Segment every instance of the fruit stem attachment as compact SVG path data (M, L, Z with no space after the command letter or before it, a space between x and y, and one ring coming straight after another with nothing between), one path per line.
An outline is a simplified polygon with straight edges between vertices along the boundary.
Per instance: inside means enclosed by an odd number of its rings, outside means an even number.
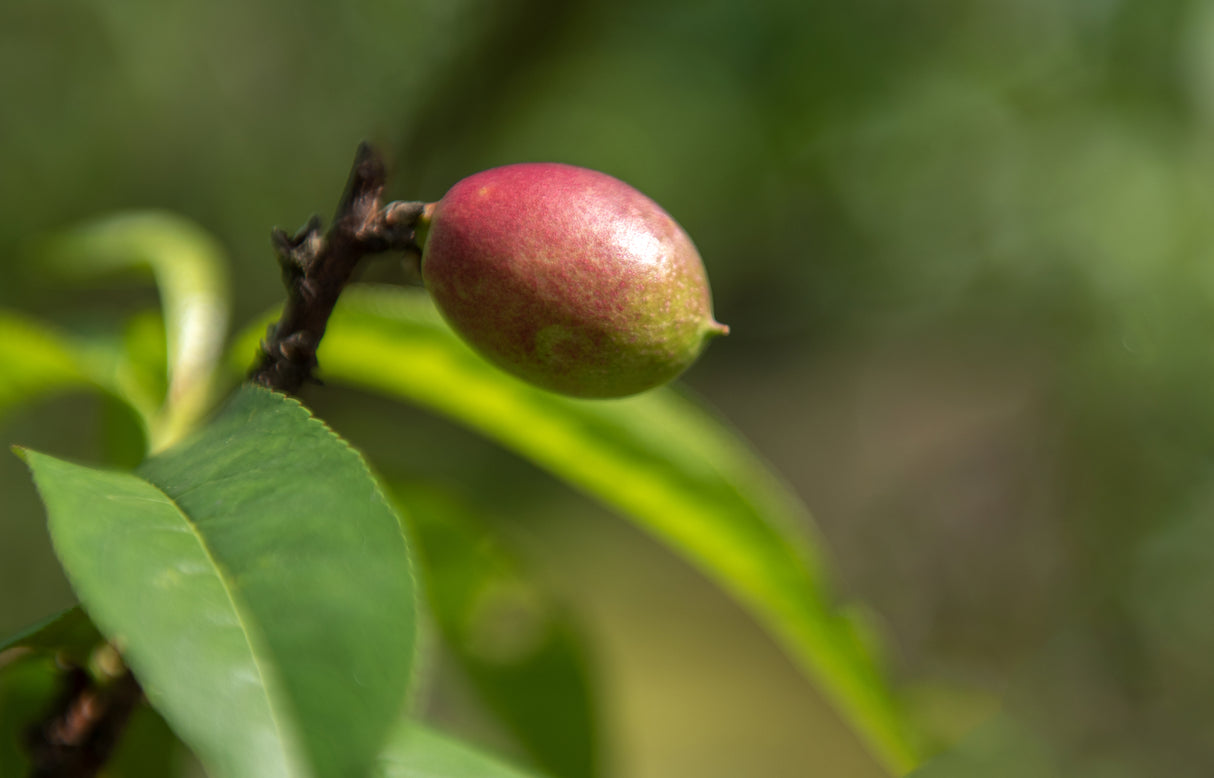
M289 295L279 321L269 327L257 366L250 372L249 381L292 395L308 382L317 380L312 375L318 364L316 352L336 302L360 260L367 255L393 251L420 253L414 234L425 204L418 202L393 202L380 204L386 181L386 167L380 154L364 142L358 148L346 188L329 231L322 234L320 219L315 216L293 236L276 227L272 233L272 241Z

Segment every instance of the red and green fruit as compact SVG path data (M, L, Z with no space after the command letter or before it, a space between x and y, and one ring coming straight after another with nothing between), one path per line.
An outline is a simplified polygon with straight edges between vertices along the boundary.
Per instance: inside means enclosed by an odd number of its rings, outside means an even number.
M580 397L615 397L633 394L666 383L690 366L710 339L729 330L713 319L709 287L702 260L687 233L655 202L622 181L594 170L554 163L524 163L487 170L459 181L441 200L427 206L418 227L423 279L443 317L469 344L497 366L544 389Z

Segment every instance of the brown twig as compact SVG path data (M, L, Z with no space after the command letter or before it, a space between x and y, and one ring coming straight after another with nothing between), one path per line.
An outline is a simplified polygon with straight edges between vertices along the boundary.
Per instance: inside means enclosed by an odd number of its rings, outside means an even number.
M94 778L109 759L131 714L143 699L142 689L127 669L109 683L98 683L82 668L72 667L61 677L61 695L46 716L26 732L26 745L31 767L30 778Z
M349 181L329 231L322 236L319 219L315 217L293 237L278 229L271 234L289 296L280 320L269 329L258 364L250 374L250 381L289 394L295 393L312 378L317 364L316 352L336 302L358 262L366 255L388 251L417 251L413 232L425 204L418 202L397 202L381 205L387 170L379 154L364 142L358 149Z

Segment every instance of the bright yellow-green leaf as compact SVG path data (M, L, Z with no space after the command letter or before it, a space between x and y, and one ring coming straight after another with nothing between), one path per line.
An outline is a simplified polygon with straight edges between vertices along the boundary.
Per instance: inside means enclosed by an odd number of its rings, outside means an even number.
M159 324L145 316L133 317L121 340L105 335L85 338L58 331L50 326L14 311L0 310L0 419L16 406L58 393L82 389L92 389L106 392L126 403L138 414L146 432L155 421L161 399L156 388L156 381L147 375L146 357L138 356L155 343L155 335L149 331Z
M44 243L44 256L51 267L73 276L89 277L109 272L146 268L153 273L162 299L167 344L168 388L163 409L152 430L152 448L156 450L172 443L195 426L212 401L214 373L223 348L229 312L229 300L225 253L216 240L192 222L167 213L145 212L114 215L74 228Z
M48 327L14 312L0 310L0 418L17 405L54 392L94 385L93 381L84 368L81 355L64 339Z

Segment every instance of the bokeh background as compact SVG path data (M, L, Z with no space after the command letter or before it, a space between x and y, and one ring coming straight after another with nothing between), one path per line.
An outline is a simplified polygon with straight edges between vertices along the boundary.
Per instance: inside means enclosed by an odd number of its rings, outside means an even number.
M713 281L718 317L732 326L683 382L753 442L814 510L842 594L868 609L885 642L888 663L927 732L972 754L952 775L1207 776L1214 773L1214 8L1202 0L587 0L168 0L3 0L0 4L0 304L63 321L112 318L155 304L153 291L118 281L98 293L46 282L24 247L47 232L114 210L152 207L182 213L218 236L230 253L237 326L282 299L267 230L331 212L358 140L373 141L392 159L394 198L435 200L459 177L495 164L544 159L598 167L659 200L696 238ZM334 387L306 399L392 478L442 482L480 510L580 619L596 662L611 776L878 777L881 773L771 642L740 611L679 560L605 511L477 437L422 413ZM48 548L36 497L18 460L0 456L0 632L9 632L72 600ZM71 456L96 457L106 410L95 399L67 396L0 421L0 438ZM428 705L435 720L510 752L456 674L439 668ZM404 281L401 269L385 262L366 271L372 280Z

